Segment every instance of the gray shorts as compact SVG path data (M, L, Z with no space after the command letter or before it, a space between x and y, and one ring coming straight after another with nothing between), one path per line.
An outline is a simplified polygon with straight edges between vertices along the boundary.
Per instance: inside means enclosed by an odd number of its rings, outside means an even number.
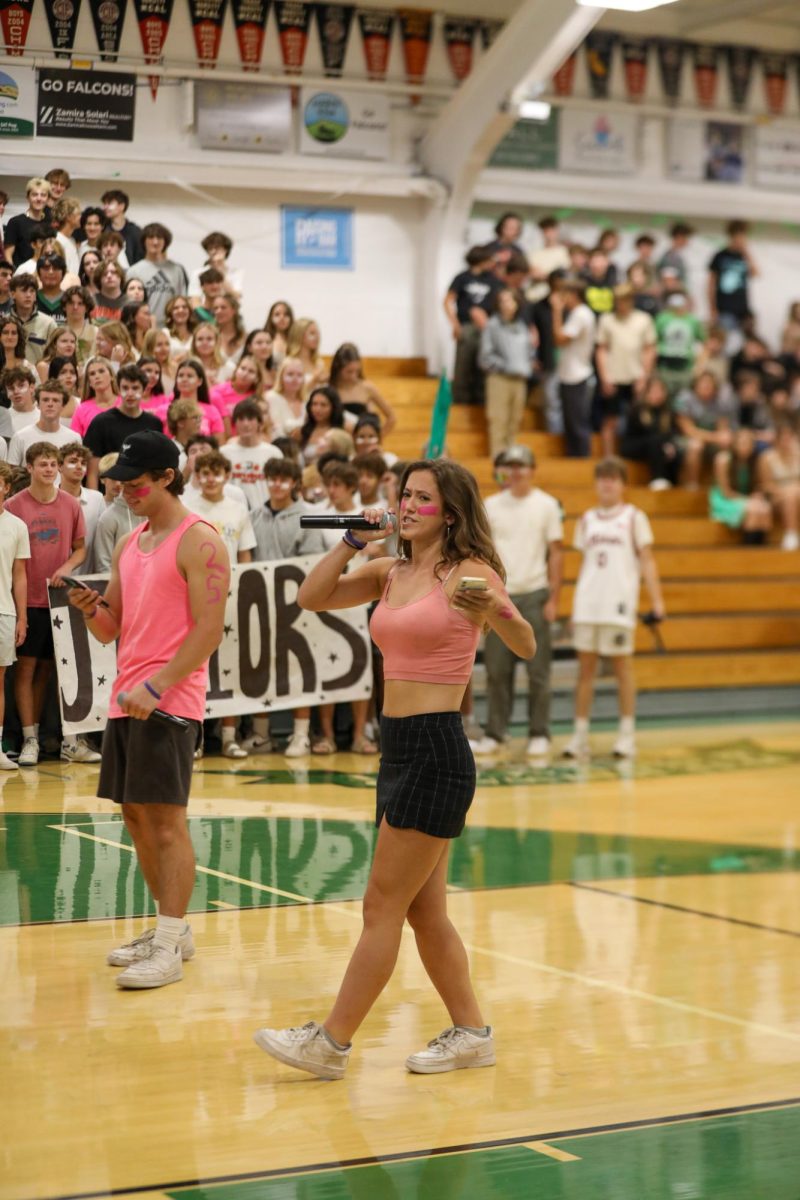
M16 617L8 614L0 614L0 668L8 667L14 664L17 658L15 642Z

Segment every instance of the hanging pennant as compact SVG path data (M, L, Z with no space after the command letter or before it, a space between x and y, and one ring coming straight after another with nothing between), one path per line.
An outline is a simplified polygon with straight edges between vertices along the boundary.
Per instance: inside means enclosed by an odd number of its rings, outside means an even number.
M30 24L33 5L33 0L4 0L0 5L0 23L6 54L10 56L18 56L22 54L25 48Z
M173 8L174 0L134 0L134 6L146 63L157 64L162 61L163 50L169 31ZM159 84L159 76L150 76L149 81L152 98L156 100Z
M461 82L469 75L472 68L475 32L478 24L478 20L467 18L449 17L444 19L444 36L449 64L456 81Z
M403 9L398 11L402 38L406 76L408 84L420 84L424 81L432 33L432 11L417 9Z
M565 97L571 96L573 90L577 57L577 53L573 52L565 61L554 75L552 81L553 90L555 95Z
M624 69L625 83L628 100L637 103L642 101L646 90L649 43L648 39L626 37L622 38L622 53Z
M74 45L76 31L81 4L81 0L50 0L45 6L53 48L57 57L64 58L69 58Z
M101 59L107 61L116 61L118 54L125 17L126 5L124 0L89 0L93 23Z
M790 57L786 54L762 53L761 57L765 92L768 109L771 114L778 116L784 113L788 87L788 62Z
M216 66L219 50L227 0L188 0L190 16L199 66L212 69Z
M388 65L392 34L395 18L394 12L390 10L372 9L359 10L358 16L368 76L370 80L381 81L385 80Z
M340 76L342 71L355 9L353 5L317 4L315 7L325 75Z
M279 39L283 64L285 73L297 73L302 70L307 46L309 24L311 13L311 5L301 0L276 0L275 9L279 33Z
M269 9L269 0L232 0L232 8L241 63L245 71L257 70L261 63L267 18Z
M743 109L746 105L755 60L758 52L752 47L740 45L732 45L727 47L728 74L731 97L735 108Z
M596 99L607 98L609 93L612 55L616 34L595 30L588 35L586 41L586 56L589 79L592 96Z
M505 22L501 20L491 19L485 19L480 22L481 41L484 52L489 49L504 26Z
M718 47L714 45L702 44L693 45L694 62L694 78L696 94L698 102L702 107L713 107L715 103L718 75Z
M682 74L686 47L686 43L677 39L665 39L657 40L657 55L659 70L664 97L668 104L672 106L677 104L681 96Z

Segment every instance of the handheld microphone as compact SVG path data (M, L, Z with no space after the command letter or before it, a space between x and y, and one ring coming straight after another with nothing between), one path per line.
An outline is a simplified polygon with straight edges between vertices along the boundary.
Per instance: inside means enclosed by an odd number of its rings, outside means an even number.
M363 515L315 514L305 514L300 517L300 527L306 529L323 529L363 531L372 531L383 530L390 526L396 528L396 516L385 511L378 524L371 523Z
M189 727L189 723L186 719L170 713L156 707L150 714L150 718L155 719L182 730L187 730ZM127 694L124 692L119 692L117 699L120 704L124 703Z

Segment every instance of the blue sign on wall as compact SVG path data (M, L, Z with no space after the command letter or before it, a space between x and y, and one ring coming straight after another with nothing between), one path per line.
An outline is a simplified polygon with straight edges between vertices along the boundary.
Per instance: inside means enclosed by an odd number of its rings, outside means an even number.
M281 213L282 243L282 267L287 268L321 268L346 270L353 269L353 209L282 206Z

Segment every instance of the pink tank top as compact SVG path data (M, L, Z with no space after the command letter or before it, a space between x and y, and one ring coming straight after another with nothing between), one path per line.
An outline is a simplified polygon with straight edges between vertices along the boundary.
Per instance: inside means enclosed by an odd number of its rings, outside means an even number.
M188 528L198 522L209 524L196 514L189 514L173 532L151 553L142 552L139 545L142 534L150 528L147 522L134 531L120 556L119 567L122 598L122 619L117 660L117 672L109 712L111 718L125 717L117 702L118 693L128 691L153 675L172 658L193 628L187 583L176 566L179 541ZM204 720L207 688L207 664L203 664L187 677L163 693L157 706L171 714L200 721Z
M451 606L444 586L455 567L422 598L397 607L389 606L388 599L392 576L398 564L389 570L381 599L371 618L370 632L384 659L384 679L447 684L467 684L471 676L480 633L479 627Z

